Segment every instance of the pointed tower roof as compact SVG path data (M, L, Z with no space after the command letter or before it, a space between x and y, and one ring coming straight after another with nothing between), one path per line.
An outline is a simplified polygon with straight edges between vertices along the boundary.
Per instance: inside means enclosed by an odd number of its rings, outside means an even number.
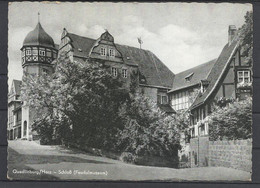
M39 21L38 23L33 31L29 32L23 42L23 46L41 46L55 48L55 45L53 40L51 36L47 34L43 28L42 27Z

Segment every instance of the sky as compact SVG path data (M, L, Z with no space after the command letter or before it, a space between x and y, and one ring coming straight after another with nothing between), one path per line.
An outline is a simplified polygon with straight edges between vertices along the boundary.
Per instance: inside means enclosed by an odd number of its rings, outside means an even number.
M9 4L8 23L8 52L9 62L8 67L9 87L13 79L22 79L21 53L20 51L24 39L29 32L34 29L38 21L38 11L40 14L40 21L45 31L53 38L55 43L59 44L63 28L66 28L68 32L95 39L99 38L106 28L114 37L115 43L137 47L140 47L137 38L141 37L143 42L142 48L152 52L175 74L211 60L217 58L228 39L228 25L235 25L238 29L244 22L244 16L246 12L252 10L251 4L213 3L91 3L37 2L14 2Z

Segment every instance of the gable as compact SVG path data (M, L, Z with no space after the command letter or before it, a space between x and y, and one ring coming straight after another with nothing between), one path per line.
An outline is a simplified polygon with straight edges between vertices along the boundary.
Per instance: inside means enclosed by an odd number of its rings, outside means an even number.
M92 58L96 58L100 53L100 47L103 45L109 46L115 48L117 58L111 59L104 58L104 60L109 60L124 63L131 66L139 66L140 77L144 80L141 84L149 85L159 87L166 87L170 89L172 86L174 75L168 68L168 67L161 62L158 57L157 57L150 51L128 46L116 44L114 43L112 38L110 38L110 34L105 35L96 40L89 38L76 35L68 32L67 35L71 41L70 43L73 49L73 56L79 58L86 59L90 56Z
M212 69L209 74L207 78L207 81L209 81L209 84L205 92L197 97L191 107L192 109L204 103L209 97L217 87L216 87L224 73L230 63L232 58L236 51L238 47L239 41L235 40L229 45L230 44L226 44L218 58Z

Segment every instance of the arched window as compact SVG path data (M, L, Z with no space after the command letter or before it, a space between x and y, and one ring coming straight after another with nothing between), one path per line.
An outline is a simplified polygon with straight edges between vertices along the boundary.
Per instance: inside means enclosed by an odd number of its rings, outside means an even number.
M27 121L24 121L23 126L24 124L23 128L24 127L23 131L23 135L26 136L27 134Z

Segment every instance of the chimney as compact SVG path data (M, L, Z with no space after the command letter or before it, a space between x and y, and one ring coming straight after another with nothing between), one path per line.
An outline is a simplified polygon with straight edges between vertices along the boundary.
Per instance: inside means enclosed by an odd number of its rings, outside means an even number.
M232 40L233 40L237 30L235 25L229 25L228 36L228 40L229 46L232 42Z

